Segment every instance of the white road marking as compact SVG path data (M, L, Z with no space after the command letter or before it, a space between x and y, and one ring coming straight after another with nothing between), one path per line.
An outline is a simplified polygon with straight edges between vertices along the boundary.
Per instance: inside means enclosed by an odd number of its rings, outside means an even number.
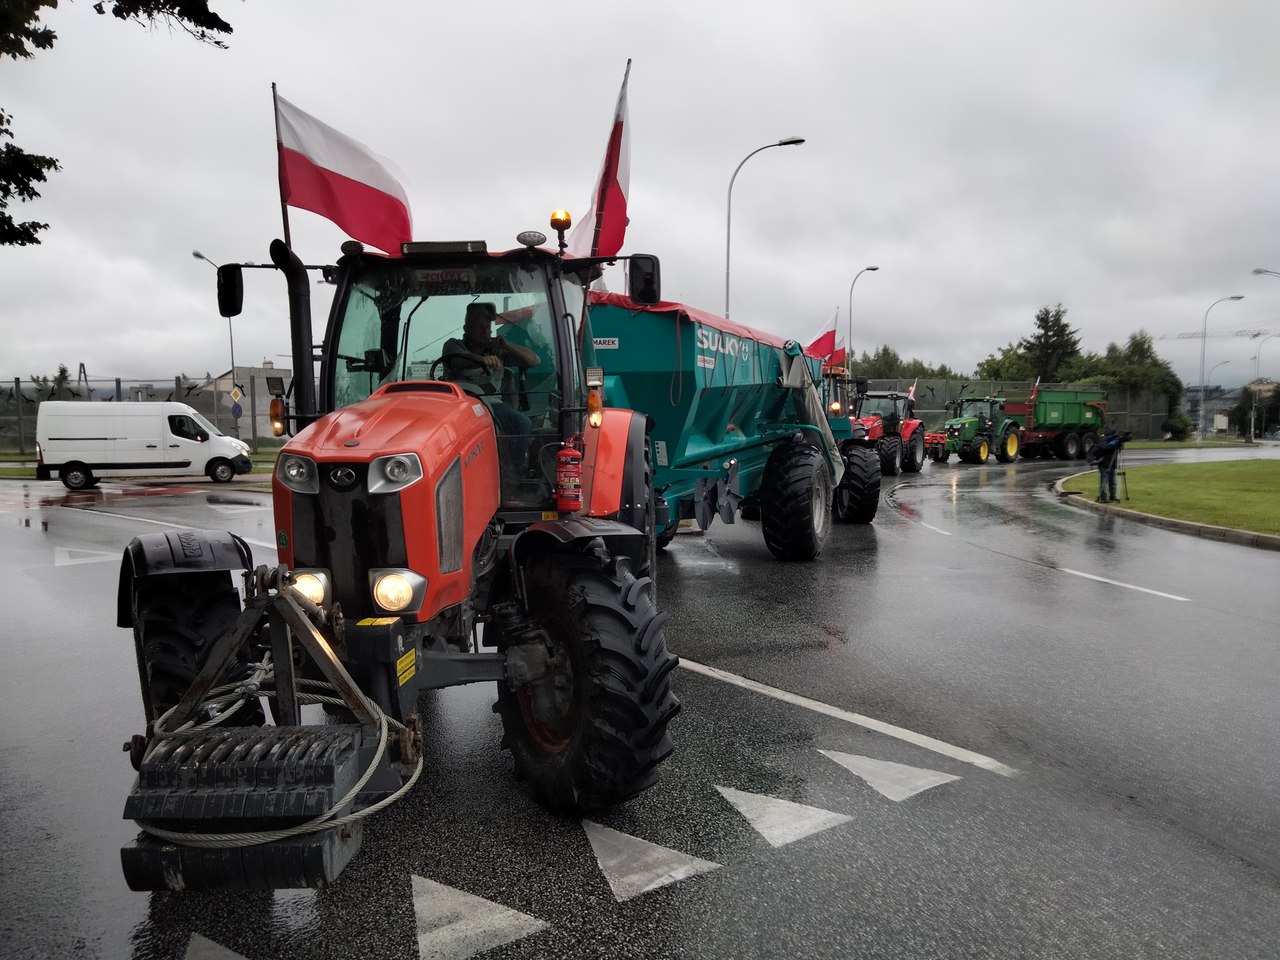
M469 893L414 875L411 876L419 956L424 960L461 960L512 942L546 929L549 925L544 921Z
M197 933L193 933L184 956L184 960L245 960L242 956L204 937Z
M679 666L692 671L797 706L887 735L926 749L1004 776L1016 776L1017 770L991 758L922 734L779 689L709 666L681 657Z
M895 802L899 802L926 790L961 778L957 776L937 771L835 751L819 750L822 754L861 778L881 794Z
M921 526L943 535L949 536L952 535L950 531L944 530L927 523L921 522Z
M103 516L131 521L149 523L179 529L194 529L190 523L183 524L129 515L116 514L111 512L73 507L66 507L66 509L73 509L99 516ZM241 537L245 542L251 545L261 547L272 551L276 550L276 544L259 541L246 537Z
M1088 579L1124 588L1138 591L1182 602L1191 602L1190 598L1171 594L1091 574L1086 573L1072 569L1058 567L1062 572Z
M741 791L716 784L716 789L738 810L772 847L776 848L849 821L851 817L820 808L759 794Z
M113 562L120 560L120 554L86 550L78 550L59 547L54 550L54 566L62 566L112 561Z
M644 893L684 879L718 869L720 864L705 860L628 835L585 819L582 824L601 869L617 901L622 902L632 899Z

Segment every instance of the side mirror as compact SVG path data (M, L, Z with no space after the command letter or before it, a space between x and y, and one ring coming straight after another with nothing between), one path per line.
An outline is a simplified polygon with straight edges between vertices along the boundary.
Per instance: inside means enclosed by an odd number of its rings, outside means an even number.
M243 277L242 268L237 264L228 264L217 267L217 294L220 315L227 318L238 316L242 312L243 300Z
M858 395L865 395L868 391L868 379L865 377L859 377L855 379L855 390Z
M639 305L650 306L659 303L661 299L660 274L660 266L658 258L652 255L636 254L628 258L628 285L631 299Z

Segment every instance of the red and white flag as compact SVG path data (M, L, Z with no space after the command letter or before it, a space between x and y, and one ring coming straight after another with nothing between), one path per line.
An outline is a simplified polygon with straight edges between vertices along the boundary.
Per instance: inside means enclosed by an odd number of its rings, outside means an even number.
M918 378L912 382L913 384L909 391L908 398L908 402L914 402L915 398L916 387L918 383Z
M834 351L824 365L829 368L842 366L845 363L847 355L847 349L843 335L837 337L837 340Z
M836 328L839 308L837 307L835 312L805 349L805 352L811 356L826 360L834 354L837 346Z
M588 213L577 221L569 240L569 251L575 256L613 256L621 250L628 222L627 207L627 196L629 192L629 128L627 114L627 84L632 60L628 60L601 171Z
M334 222L351 237L389 253L399 253L401 243L411 239L411 218L406 191L387 168L386 161L372 153L365 146L302 111L283 98L275 96L281 203L311 211Z
M1037 394L1040 380L1040 377L1037 377L1036 381L1030 394L1028 398L1028 403L1033 402Z

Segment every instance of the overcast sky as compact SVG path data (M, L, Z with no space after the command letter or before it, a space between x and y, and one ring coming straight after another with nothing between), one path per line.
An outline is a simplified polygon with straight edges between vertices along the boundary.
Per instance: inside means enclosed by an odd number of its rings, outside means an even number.
M42 246L0 249L0 377L25 377L83 363L92 377L156 378L221 372L229 366L228 322L217 315L213 268L190 255L262 262L281 229L270 83L294 104L392 160L405 179L417 239L480 239L505 250L522 229L543 229L555 206L585 214L628 56L631 139L630 225L624 251L659 255L666 298L724 313L726 192L734 167L755 148L794 135L807 143L762 151L744 165L732 190L732 319L807 342L838 307L847 330L850 281L868 264L853 293L853 349L863 352L886 342L903 355L969 372L990 352L1031 332L1038 308L1062 302L1087 351L1145 329L1185 383L1199 383L1200 339L1158 339L1199 331L1210 303L1240 293L1209 313L1210 334L1257 328L1280 334L1280 277L1250 275L1254 266L1280 271L1280 4L1273 0L1007 0L609 3L593 0L451 3L374 0L213 0L211 6L235 27L227 51L95 14L86 0L47 12L58 43L27 61L0 60L0 104L12 114L16 143L62 162L35 202L9 207L18 219L49 222ZM269 270L248 272L245 314L233 321L236 363L289 362L284 280ZM1204 341L1214 383L1250 380L1260 339L1219 336ZM306 263L333 262L344 235L314 213L290 210L294 247ZM1280 380L1280 337L1262 350L1261 374ZM318 287L312 301L322 318L329 288Z

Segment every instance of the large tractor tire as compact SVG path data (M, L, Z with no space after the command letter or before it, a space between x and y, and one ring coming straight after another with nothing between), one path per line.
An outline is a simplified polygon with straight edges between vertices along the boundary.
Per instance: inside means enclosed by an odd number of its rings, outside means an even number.
M638 580L596 540L584 551L546 556L530 566L528 583L532 617L545 628L550 638L557 716L539 719L535 714L533 699L527 686L514 690L500 680L495 708L504 726L503 747L511 749L517 773L529 783L534 796L554 811L585 811L623 802L656 783L658 766L674 749L667 727L681 705L670 689L669 676L679 660L665 648L664 617L657 612L649 582Z
M979 464L986 464L990 456L991 449L989 440L985 437L979 437L973 444L971 448L972 458L972 462Z
M1008 427L999 439L996 449L997 462L1008 463L1016 461L1020 447L1020 436L1016 428Z
M231 572L223 570L152 576L137 581L133 597L133 626L140 671L144 681L144 696L149 698L153 718L157 718L179 702L204 664L215 641L238 616L241 609L239 595L233 584ZM256 725L265 722L261 704L257 700L244 702L224 721L231 725ZM244 654L238 654L214 686L241 681L250 674Z
M903 472L917 473L922 469L925 459L925 449L922 431L918 429L906 443L902 464Z
M1060 459L1071 460L1081 458L1081 440L1079 435L1075 433L1067 433L1057 437L1056 452Z
M903 447L901 439L897 436L886 436L881 439L878 447L881 463L881 473L886 476L896 476L901 472L903 464Z
M861 446L850 446L845 449L843 458L846 471L833 497L833 513L836 519L844 523L871 523L876 514L880 497L881 481L880 460L878 454L870 448Z
M802 441L793 441L776 449L767 462L759 493L762 532L768 549L780 560L812 560L819 555L831 528L833 487L826 461L818 449Z

